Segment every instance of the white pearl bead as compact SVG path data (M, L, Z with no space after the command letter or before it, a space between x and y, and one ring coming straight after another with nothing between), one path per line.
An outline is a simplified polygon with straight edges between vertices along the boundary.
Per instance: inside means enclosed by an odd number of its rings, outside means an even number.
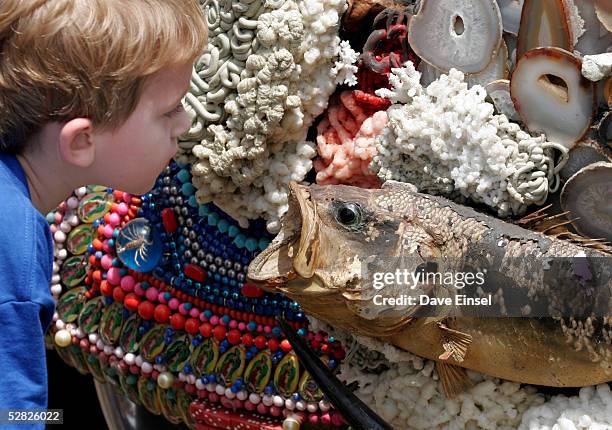
M198 390L202 390L206 387L205 386L202 382L201 379L197 379L195 382L196 389Z
M59 320L59 314L56 312L54 312L53 317L53 322L55 322Z
M61 294L62 290L62 286L59 284L55 284L51 286L51 293L55 295L57 295Z
M164 389L167 389L171 387L174 383L174 376L169 372L163 372L158 375L157 382L160 387Z
M215 391L219 396L224 395L225 391L225 387L221 386L223 385L218 384L217 386L216 384Z
M318 408L316 403L312 403L312 402L307 404L307 411L311 413L312 413L316 412Z
M284 404L284 400L281 396L275 395L273 398L273 402L274 406L281 408Z
M96 347L100 350L104 350L105 346L104 342L100 339L98 339L96 343Z
M75 194L80 198L86 195L87 193L87 188L85 187L80 187L75 190Z
M97 344L98 338L99 340L99 335L96 333L91 333L88 338L90 343L93 344Z
M80 327L77 327L75 330L75 334L79 339L83 339L85 337L85 333L83 331Z
M212 383L208 383L205 388L209 392L214 392L216 388L216 384Z
M72 215L68 217L67 222L73 227L77 226L80 222L80 221L77 215Z
M59 243L63 243L66 239L66 235L63 231L59 230L57 230L54 234L54 240Z
M192 385L197 381L197 378L192 374L191 374L187 376L187 382Z
M324 400L320 400L319 403L319 409L323 412L325 412L329 411L330 407L329 403L328 402Z
M58 319L55 323L56 328L59 330L61 330L65 328L65 324L62 319Z
M114 349L114 355L121 359L124 355L124 352L122 348L120 347L118 347Z
M54 274L59 272L59 265L54 260L53 265L53 272Z
M63 329L56 332L54 339L56 344L61 347L66 347L70 345L72 340L72 338L70 334L67 330Z
M245 390L240 390L236 395L237 399L238 399L242 401L246 400L248 396L248 392Z
M140 365L141 369L142 372L147 374L152 372L153 370L153 365L152 367L151 363L145 362L143 362L141 366Z
M291 399L289 398L285 400L285 407L289 410L291 411L295 409L295 402Z
M266 406L272 406L273 404L273 400L272 396L268 395L264 395L262 398L262 403Z
M53 284L57 284L59 283L61 279L59 274L54 274L53 276L52 274L51 283Z
M135 357L133 353L127 353L123 358L126 363L127 364L131 366L132 365L135 363Z
M112 346L108 345L106 346L104 346L103 350L106 355L111 355L113 353L113 349Z
M144 364L144 361L142 356L141 355L137 355L135 358L135 364L140 367Z
M295 417L291 416L285 419L282 424L282 430L299 430L300 428L300 423Z
M57 254L57 256L59 260L65 260L68 254L66 249L60 249Z
M255 405L260 403L259 402L261 401L261 396L256 393L251 393L249 396L249 401Z
M296 402L296 409L298 409L300 411L304 411L306 408L306 403L302 400L298 400L300 401Z
M68 223L66 221L62 221L60 225L60 229L62 232L67 234L68 233L72 230L72 226Z
M183 372L180 372L178 375L178 377L179 381L184 382L185 380L185 376Z
M67 200L67 206L72 209L76 208L77 207L79 202L77 198L73 196Z
M236 396L236 394L232 392L230 388L226 388L224 394L226 398L230 399L230 400L235 398Z

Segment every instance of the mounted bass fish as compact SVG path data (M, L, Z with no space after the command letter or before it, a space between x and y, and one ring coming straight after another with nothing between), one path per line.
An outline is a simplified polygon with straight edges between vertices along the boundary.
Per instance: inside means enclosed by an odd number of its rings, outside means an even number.
M531 231L486 215L443 198L419 193L411 184L388 181L379 189L365 189L342 185L306 187L292 183L288 212L283 219L281 231L267 248L249 265L248 278L269 291L280 292L299 302L304 311L336 327L380 339L420 356L435 360L446 394L452 397L470 385L464 367L511 381L549 386L570 387L592 385L612 380L612 316L612 255L610 248L596 241L581 244ZM455 284L449 286L439 280L450 273L455 275Z

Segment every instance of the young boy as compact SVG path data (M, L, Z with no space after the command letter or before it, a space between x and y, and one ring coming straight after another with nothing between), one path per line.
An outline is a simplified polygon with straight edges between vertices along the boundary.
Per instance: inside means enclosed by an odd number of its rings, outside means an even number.
M188 129L190 121L180 103L189 86L193 63L204 51L207 41L206 21L197 0L0 0L0 410L47 408L47 377L45 363L44 334L52 320L55 305L49 289L52 271L53 251L50 231L44 217L76 188L88 184L99 184L140 195L151 189L157 176L176 153L178 136Z

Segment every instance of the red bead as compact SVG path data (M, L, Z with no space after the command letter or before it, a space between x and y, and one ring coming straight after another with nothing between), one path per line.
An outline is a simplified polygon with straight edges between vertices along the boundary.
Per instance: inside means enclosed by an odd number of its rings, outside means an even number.
M155 307L154 316L155 320L160 323L166 323L168 320L170 316L170 309L167 305L163 304L159 304Z
M173 329L177 330L181 330L184 328L185 324L185 318L182 314L178 313L174 313L170 319L170 322Z
M262 296L264 293L264 291L258 287L254 285L249 283L246 283L242 286L241 291L242 295L247 296L245 297L256 298Z
M138 306L138 312L140 316L146 320L150 320L152 318L155 311L155 306L152 302L146 301L142 301Z
M184 269L184 272L186 276L198 282L204 282L206 278L206 272L201 266L193 264L187 264Z
M105 280L100 283L100 290L103 295L107 296L111 296L113 293L113 287Z
M290 343L287 339L284 339L280 344L281 348L284 352L288 352L292 350L292 347Z
M225 327L221 325L217 325L213 330L214 337L220 342L223 340L224 340L226 333L226 329Z
M268 340L268 347L272 353L273 352L277 351L279 344L278 340L274 338L272 338Z
M118 287L114 287L113 292L112 294L115 301L118 302L123 302L125 296L125 292L120 287L116 286Z
M242 342L246 347L250 347L253 343L253 338L251 334L247 333L246 333L242 335Z
M169 233L173 233L177 230L178 226L177 220L173 208L165 208L162 212L162 219L165 230Z
M211 337L213 330L212 326L210 323L206 322L201 324L199 329L200 333L203 337L207 338Z
M194 335L198 333L200 327L200 323L198 319L194 318L188 318L186 322L185 323L185 331L190 334Z
M130 293L125 296L124 301L124 305L127 309L131 311L135 311L137 310L140 303L140 300L137 295L133 293Z
M229 343L233 345L240 343L241 337L241 332L235 329L231 329L228 334L227 337Z
M254 343L257 348L261 350L261 349L265 348L266 344L266 339L265 337L260 335L261 336L257 336L254 340Z

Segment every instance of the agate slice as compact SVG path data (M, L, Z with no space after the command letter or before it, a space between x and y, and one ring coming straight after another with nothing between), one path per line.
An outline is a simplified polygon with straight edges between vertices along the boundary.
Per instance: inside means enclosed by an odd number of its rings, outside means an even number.
M523 6L524 0L497 0L502 17L503 29L506 32L514 35L518 35L521 19L521 14Z
M571 52L573 47L568 15L563 0L525 0L522 10L521 23L518 36L517 61L528 51L534 48L541 47L559 47Z
M563 188L561 195L561 205L564 211L569 211L572 224L580 234L595 239L605 239L612 242L612 186L612 163L602 162L597 162L580 170L567 181Z
M508 51L505 42L502 41L496 57L484 70L476 74L469 74L466 78L469 87L476 85L480 85L485 88L490 83L497 80L507 79L509 74L508 61Z
M606 51L609 46L612 45L612 33L606 30L597 15L595 4L595 0L580 0L574 2L579 11L580 15L584 22L584 32L580 37L574 48L582 55L595 55ZM604 0L609 2L611 0Z
M532 132L545 134L548 140L560 143L569 149L584 136L591 123L595 107L595 92L593 84L581 75L581 61L578 56L559 48L535 48L526 53L518 62L511 79L510 88L512 98L515 107L526 127Z
M521 120L513 104L510 93L510 80L497 80L490 83L485 87L488 95L491 99L499 114L504 114L506 117L515 122Z
M502 38L502 23L498 4L493 0L424 0L417 15L412 18L409 30L409 43L417 55L430 64L447 73L452 67L467 73L478 73L485 69L497 54Z
M608 31L612 32L612 2L609 0L594 0L594 4L595 10L597 17L601 23Z

